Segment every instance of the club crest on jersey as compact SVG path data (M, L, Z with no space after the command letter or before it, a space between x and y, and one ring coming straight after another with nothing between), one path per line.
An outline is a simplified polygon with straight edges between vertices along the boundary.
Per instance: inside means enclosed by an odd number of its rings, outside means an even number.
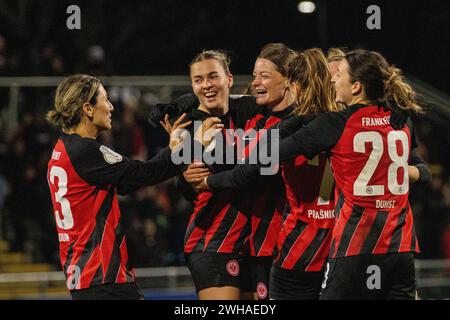
M266 285L262 282L259 282L257 285L256 290L258 297L258 299L262 299L260 300L266 299L268 292Z
M115 152L103 145L98 149L102 152L104 158L107 163L112 164L116 163L121 162L123 158L122 157L121 155Z
M226 267L227 271L231 276L235 276L239 275L239 263L235 260L230 260L229 262L228 260Z

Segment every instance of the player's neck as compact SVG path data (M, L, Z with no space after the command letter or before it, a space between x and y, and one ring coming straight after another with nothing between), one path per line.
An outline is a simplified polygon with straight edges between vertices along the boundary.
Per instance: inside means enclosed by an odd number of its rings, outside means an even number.
M96 139L98 135L98 129L94 126L87 124L86 123L82 121L75 127L66 131L65 133L70 134L76 134L84 138L87 138Z
M289 106L295 102L295 97L291 94L289 90L285 90L282 100L277 103L273 105L267 105L268 110L272 112L277 112L282 111L289 107Z
M362 104L368 104L370 103L369 99L368 99L364 97L360 97L358 96L354 98L349 105Z
M226 114L228 111L228 100L225 105L224 107L219 106L216 108L207 108L203 105L201 103L197 109L207 113L208 113L214 116L218 116Z

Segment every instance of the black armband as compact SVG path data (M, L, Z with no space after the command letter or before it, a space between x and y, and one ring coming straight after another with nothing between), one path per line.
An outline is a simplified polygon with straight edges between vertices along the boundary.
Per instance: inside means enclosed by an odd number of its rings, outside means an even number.
M419 172L419 178L416 183L422 184L429 183L430 183L432 179L432 175L430 170L427 165L423 163L420 163L415 165Z

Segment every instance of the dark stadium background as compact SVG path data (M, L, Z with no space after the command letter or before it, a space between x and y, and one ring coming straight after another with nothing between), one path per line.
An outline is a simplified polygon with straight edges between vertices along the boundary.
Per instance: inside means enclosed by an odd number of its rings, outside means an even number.
M319 9L314 14L301 14L297 9L298 0L260 1L253 0L203 1L146 1L140 0L122 1L108 0L76 1L0 0L0 84L3 78L8 85L0 86L0 244L0 273L9 271L7 258L19 262L50 264L50 270L59 270L56 235L46 180L46 164L58 133L43 122L44 112L52 107L53 88L22 88L19 95L18 125L8 135L7 107L11 98L8 80L18 76L61 76L83 72L102 76L139 75L143 76L187 75L189 62L195 54L205 49L227 49L233 57L231 72L237 75L251 75L255 57L262 46L270 42L283 42L296 49L319 47L325 50L330 47L363 48L379 51L392 63L399 67L412 79L418 79L431 100L427 105L428 114L416 120L421 155L429 162L434 175L431 186L412 188L411 201L417 223L417 232L423 253L420 257L426 259L450 259L450 108L449 103L450 47L450 1L392 1L341 0L315 1ZM181 198L171 182L152 188L146 188L122 200L121 206L127 217L131 261L138 267L183 265L182 240L191 205ZM101 138L126 156L146 158L155 154L167 141L162 130L149 127L144 115L152 104L151 96L150 101L138 103L129 109L123 99L115 102L113 133ZM81 7L81 30L67 30L67 7L73 3ZM381 8L381 30L368 30L366 8L374 3Z
M7 36L11 47L20 51L25 64L21 67L20 74L46 74L36 64L36 51L49 42L53 43L65 58L70 70L82 67L86 49L93 44L100 44L107 53L107 72L115 74L183 74L187 72L186 66L193 55L202 49L223 48L230 50L235 56L232 70L237 74L251 73L253 60L260 47L269 42L283 42L299 49L317 46L325 48L332 46L361 47L381 51L393 63L410 73L449 93L450 89L446 78L450 72L449 46L450 42L450 7L447 0L411 1L403 0L391 1L335 0L323 1L327 6L328 26L319 25L327 34L327 41L319 41L318 13L302 14L297 10L298 0L268 1L255 0L205 1L179 1L175 0L155 1L122 1L106 0L84 1L28 1L1 0L0 5L0 24L2 33ZM79 4L82 14L82 29L71 31L66 29L66 7L71 4ZM371 3L381 7L381 30L368 30L366 26L366 9Z

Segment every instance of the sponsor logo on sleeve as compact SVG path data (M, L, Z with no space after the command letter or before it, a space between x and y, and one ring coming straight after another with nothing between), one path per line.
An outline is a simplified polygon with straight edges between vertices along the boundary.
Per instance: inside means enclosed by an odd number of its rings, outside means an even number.
M104 158L106 162L110 164L114 164L122 161L123 157L119 154L115 152L103 145L99 147L99 149L103 155Z

